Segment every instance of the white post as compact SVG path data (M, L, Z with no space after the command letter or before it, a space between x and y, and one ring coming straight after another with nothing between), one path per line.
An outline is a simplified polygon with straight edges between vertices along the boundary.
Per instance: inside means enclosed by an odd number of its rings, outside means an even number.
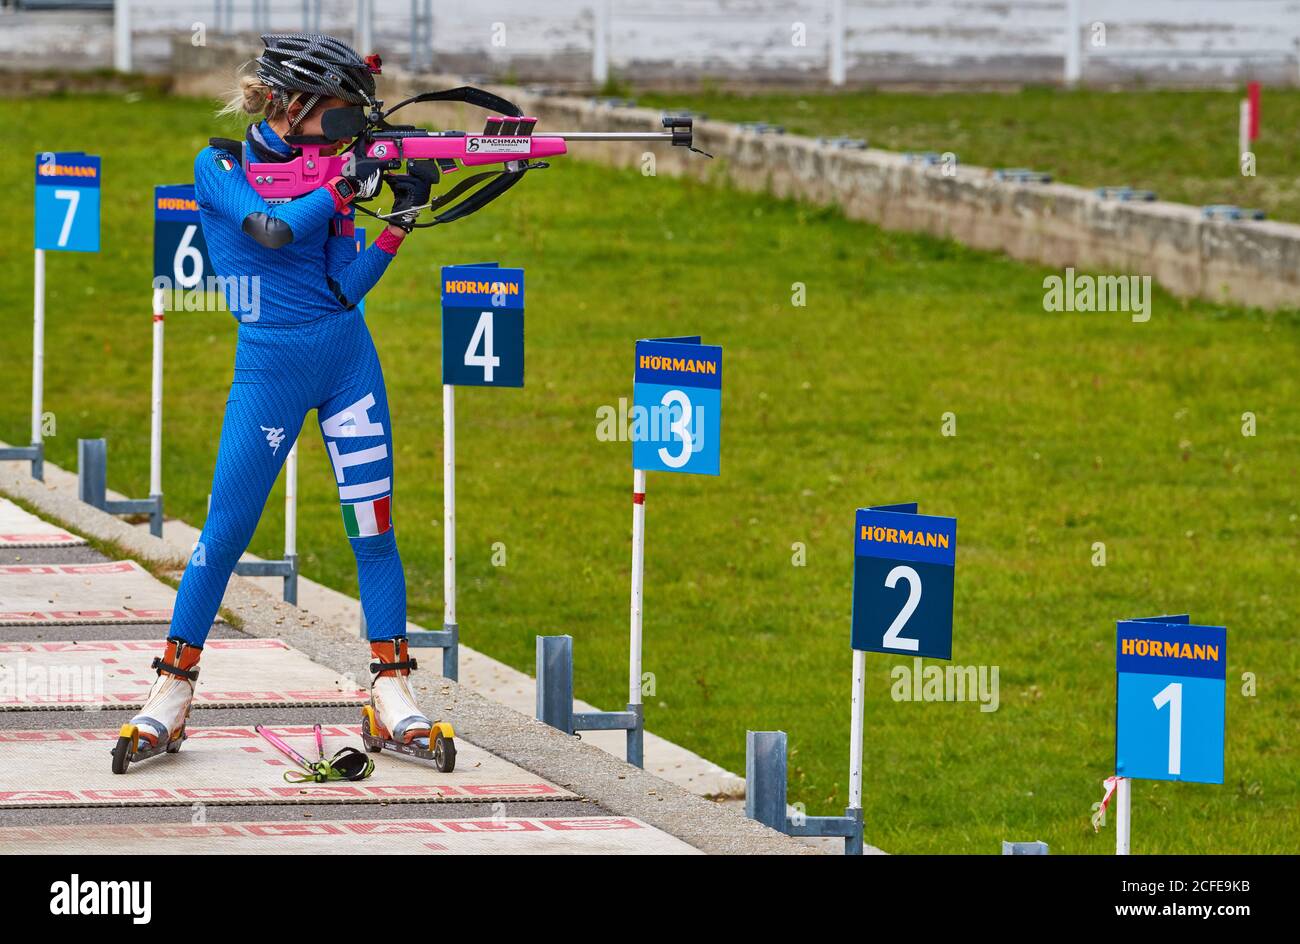
M846 80L844 0L830 0L829 21L829 81L834 86L843 86Z
M848 807L862 809L862 777L865 663L866 652L854 649L853 654L853 675L851 703L851 724L850 769L848 796Z
M592 79L597 86L602 85L609 79L609 54L608 49L611 25L611 0L595 0L594 7L592 70Z
M284 547L285 559L289 559L296 554L296 515L298 472L298 443L296 439L287 456L285 470L286 479L285 498L285 536Z
M1119 778L1116 785L1116 855L1129 855L1130 851L1131 801L1131 780L1127 778Z
M631 582L629 678L629 705L641 705L642 648L642 601L644 562L644 542L646 471L634 468L633 521Z
M1239 141L1236 168L1238 174L1240 174L1244 157L1252 148L1250 135L1252 119L1250 103L1249 99L1241 99L1239 107Z
M443 384L444 445L444 626L450 626L456 624L455 515L455 442L454 385Z
M45 313L45 250L36 248L34 267L34 311L31 438L31 445L39 445L42 441L43 380Z
M1067 87L1074 87L1082 77L1082 50L1080 33L1081 19L1080 0L1067 0L1065 21L1064 82Z
M131 17L131 0L114 0L114 69L119 72L130 72L132 68Z
M163 288L154 288L152 302L153 340L152 365L151 413L150 463L150 497L162 494L162 421L165 297Z
M356 0L356 49L363 57L373 51L373 9L369 0Z

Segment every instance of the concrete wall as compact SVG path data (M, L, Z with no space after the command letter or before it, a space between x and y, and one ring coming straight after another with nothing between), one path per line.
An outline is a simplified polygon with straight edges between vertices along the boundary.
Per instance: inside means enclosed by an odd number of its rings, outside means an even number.
M1063 184L1018 184L997 180L989 169L959 165L954 176L945 176L941 168L908 162L901 154L880 150L843 150L798 135L761 135L724 121L697 122L697 144L715 155L713 162L679 148L656 148L658 172L728 182L740 188L841 207L847 217L873 222L888 229L924 232L1051 266L1150 276L1175 295L1272 308L1300 308L1300 225L1272 222L1229 222L1204 219L1198 208L1168 202L1128 203L1100 199L1091 190ZM581 98L530 93L517 87L490 87L540 119L538 130L642 130L658 128L660 113L647 109L610 107ZM208 49L199 56L184 52L192 72L177 71L176 88L181 94L216 95L229 83L230 73L248 52ZM481 129L484 113L463 105L420 105L402 112L406 119L452 128ZM381 91L390 102L418 91L463 84L461 76L414 77L388 69ZM646 148L642 143L626 142L582 148L582 157L625 167L639 167Z
M609 66L616 77L674 85L708 77L723 84L826 83L835 3L842 2L845 68L848 84L928 82L954 83L1057 82L1063 79L1066 44L1072 40L1081 51L1085 83L1224 84L1255 78L1274 83L1300 84L1300 0L1078 0L1079 23L1068 31L1069 0L654 0L476 0L468 4L435 1L432 37L433 61L442 71L555 83L590 83L599 6L607 5ZM110 18L103 14L8 14L0 14L0 54L0 62L83 68L111 63ZM208 40L220 40L227 24L216 21L214 0L132 0L136 60L145 70L165 68L172 39L202 27ZM374 0L374 45L390 61L406 61L412 48L410 0ZM254 21L251 1L239 0L228 27L250 37L262 26L281 32L304 27L302 0L270 0L270 16L262 25ZM320 28L351 39L355 29L355 0L320 0Z

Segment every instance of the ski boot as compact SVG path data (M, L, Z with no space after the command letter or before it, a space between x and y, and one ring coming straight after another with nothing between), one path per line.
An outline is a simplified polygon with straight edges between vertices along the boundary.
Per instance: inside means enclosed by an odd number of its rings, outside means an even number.
M151 665L158 675L141 712L120 728L118 741L112 751L112 772L124 775L132 762L145 760L161 753L177 753L186 737L185 724L190 712L202 649L177 638L168 637L163 658L155 658Z
M361 737L368 752L379 752L385 749L433 761L440 772L448 773L454 770L456 755L453 727L447 722L432 722L420 712L408 683L410 671L418 668L416 659L409 658L406 637L371 642L372 661L370 668L372 675L370 704L362 709Z

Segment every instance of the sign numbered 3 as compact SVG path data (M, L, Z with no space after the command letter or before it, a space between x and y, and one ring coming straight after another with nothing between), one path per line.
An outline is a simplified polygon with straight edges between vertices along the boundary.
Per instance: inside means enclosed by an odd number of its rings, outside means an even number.
M721 421L722 351L721 346L705 345L696 337L638 340L636 344L631 438L633 442L633 467L637 469L711 475L720 475L720 433Z
M176 185L159 185L155 187L154 274L155 286L189 290L201 286L208 275L214 275L200 221L199 211L193 183ZM168 280L163 285L157 284L164 279Z
M35 248L43 250L97 252L100 245L100 209L101 157L80 152L44 152L36 155L35 174Z
M442 318L443 384L521 388L524 384L524 270L500 268L495 262L462 266L445 266L442 270Z
M858 508L854 528L854 567L851 642L852 649L946 659L951 659L956 533L956 519L918 514L916 503Z
M1191 625L1188 615L1120 621L1117 625L1117 650L1116 775L1130 778L1223 784L1224 766L1226 676L1226 627Z

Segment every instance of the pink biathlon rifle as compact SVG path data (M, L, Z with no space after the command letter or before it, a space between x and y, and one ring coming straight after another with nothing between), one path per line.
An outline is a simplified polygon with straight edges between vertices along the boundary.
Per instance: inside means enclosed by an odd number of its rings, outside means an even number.
M461 219L482 208L515 185L526 172L549 166L539 159L566 154L568 141L663 141L709 156L694 146L692 118L665 116L662 120L664 131L628 132L559 132L534 135L537 118L524 116L518 107L502 97L475 87L462 87L416 95L383 112L380 101L368 112L359 106L329 109L322 116L322 136L292 135L285 142L301 152L288 162L254 162L246 145L244 165L249 182L268 202L282 202L307 193L342 174L364 178L375 172L397 172L406 160L407 172L434 183L465 168L499 164L501 168L468 175L421 209L441 210L432 221L416 224L424 228ZM393 125L387 119L395 112L410 105L429 102L464 102L499 114L488 117L484 131L477 134L460 131L431 131L410 125ZM351 141L338 155L321 153L345 141ZM358 205L359 210L382 220L387 217Z

